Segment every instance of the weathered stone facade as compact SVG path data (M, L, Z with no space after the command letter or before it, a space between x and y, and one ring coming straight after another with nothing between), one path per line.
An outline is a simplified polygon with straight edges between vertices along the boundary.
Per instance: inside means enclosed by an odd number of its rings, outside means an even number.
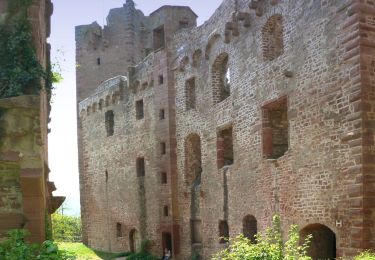
M201 26L196 27L196 15L187 7L164 6L146 17L128 0L123 7L110 12L107 25L103 29L95 24L77 27L77 91L79 114L80 179L85 242L97 249L116 251L131 250L139 246L140 239L150 239L153 253L161 255L164 247L171 247L175 259L188 259L195 253L207 258L226 244L219 237L243 233L250 237L270 224L273 215L279 212L284 230L294 223L301 227L301 234L315 233L310 252L315 259L351 256L362 249L375 248L374 138L375 102L375 51L375 7L372 1L348 0L291 1L275 0L225 0L210 19Z
M28 229L31 233L29 239L33 242L43 242L46 238L47 229L50 224L50 215L63 203L64 197L53 197L52 193L55 189L54 183L49 181L48 154L48 121L50 108L48 95L44 89L39 95L26 95L10 98L0 99L0 237L4 236L5 232L11 229L22 228ZM46 41L50 33L50 18L54 9L50 0L39 0L33 2L28 11L28 17L32 25L34 42L37 55L41 64L45 69L50 60L49 54L50 48ZM8 0L0 0L0 18L6 15Z

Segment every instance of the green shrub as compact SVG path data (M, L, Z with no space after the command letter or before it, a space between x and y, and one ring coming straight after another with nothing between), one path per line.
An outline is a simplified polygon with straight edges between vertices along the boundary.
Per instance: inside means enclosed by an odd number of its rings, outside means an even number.
M288 234L288 240L284 243L282 239L280 220L279 216L275 215L273 219L273 224L271 228L268 228L264 234L258 234L256 238L256 243L253 243L248 239L242 235L240 235L233 239L229 239L229 244L227 248L219 252L213 256L213 259L228 260L244 259L251 260L280 260L284 259L289 260L310 260L311 258L306 255L306 252L311 236L307 237L303 244L304 245L299 245L299 235L297 226L293 225L291 227Z
M363 252L359 255L354 258L354 260L375 260L375 254L374 252L366 251L367 252Z
M50 241L46 241L40 245L35 244L31 244L25 241L25 237L30 233L24 230L12 230L7 233L7 237L4 241L0 243L0 259L5 260L64 260L71 260L76 259L76 257L58 249L57 245Z
M62 242L79 242L81 241L82 233L82 227L81 220L79 217L67 216L60 214L56 213L52 215L52 225L53 229L52 232L52 236L55 241Z

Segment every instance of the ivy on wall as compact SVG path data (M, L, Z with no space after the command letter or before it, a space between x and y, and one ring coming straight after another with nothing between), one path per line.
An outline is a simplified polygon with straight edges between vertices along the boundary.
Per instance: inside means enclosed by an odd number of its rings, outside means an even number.
M52 89L53 75L49 65L46 71L41 65L38 59L32 35L32 28L28 18L27 11L33 0L10 0L8 3L8 12L4 21L0 25L0 98L5 98L28 94L38 94L42 86L42 80L44 79L46 83L46 90Z

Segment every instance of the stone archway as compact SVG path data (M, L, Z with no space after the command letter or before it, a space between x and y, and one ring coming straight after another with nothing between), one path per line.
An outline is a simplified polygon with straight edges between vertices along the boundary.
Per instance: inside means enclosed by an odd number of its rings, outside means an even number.
M331 229L324 225L316 223L317 224L312 224L307 226L300 231L300 239L301 244L310 233L313 237L309 247L307 251L308 256L312 257L313 260L324 259L336 259L336 235Z
M247 238L253 243L256 243L256 236L255 236L257 233L257 222L256 218L252 215L248 215L244 217L242 222L243 224L243 235Z

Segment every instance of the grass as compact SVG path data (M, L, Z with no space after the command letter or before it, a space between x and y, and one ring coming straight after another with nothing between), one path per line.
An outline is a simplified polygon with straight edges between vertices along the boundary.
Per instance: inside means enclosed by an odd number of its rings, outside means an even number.
M89 248L82 243L81 243L58 242L59 249L61 249L67 251L67 252L75 254L77 256L77 260L102 260L102 259L106 260L115 259L115 258L117 254L101 252L99 251L95 251Z

